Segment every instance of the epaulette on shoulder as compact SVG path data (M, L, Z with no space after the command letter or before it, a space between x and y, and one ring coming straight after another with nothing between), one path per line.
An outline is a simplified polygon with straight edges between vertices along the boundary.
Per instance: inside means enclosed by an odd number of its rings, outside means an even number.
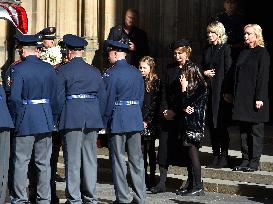
M102 75L103 79L105 77L109 77L110 76L108 72L115 66L113 64L112 66L106 69Z
M16 65L20 63L21 62L23 61L20 59L15 61L10 65Z

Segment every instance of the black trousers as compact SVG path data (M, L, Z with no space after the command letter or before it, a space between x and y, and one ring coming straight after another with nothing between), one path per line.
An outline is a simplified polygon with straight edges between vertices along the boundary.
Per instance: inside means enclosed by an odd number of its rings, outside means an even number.
M262 154L263 149L264 137L264 123L256 123L244 122L240 122L239 126L240 128L241 143L241 147L243 162L247 162L248 160L248 166L250 167L257 168L259 165L260 158Z
M213 152L213 156L220 156L220 154L225 154L226 156L229 148L229 146L230 141L229 134L227 128L228 127L223 127L215 128L212 126L209 127L209 128L211 143Z

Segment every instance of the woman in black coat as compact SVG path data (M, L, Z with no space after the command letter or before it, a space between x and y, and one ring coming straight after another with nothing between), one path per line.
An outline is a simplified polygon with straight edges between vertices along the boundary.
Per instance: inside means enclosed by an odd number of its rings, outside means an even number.
M184 158L176 155L181 154L181 147L179 137L180 125L180 121L182 113L180 110L180 105L179 97L181 94L181 86L179 78L180 78L182 71L186 68L185 63L186 62L183 58L183 54L181 50L186 46L189 46L189 41L183 39L179 40L172 44L172 49L174 56L174 63L169 64L166 69L161 81L160 109L159 114L161 117L160 126L159 145L157 157L157 161L159 165L160 176L160 180L158 184L153 188L151 190L152 193L157 193L164 192L166 189L165 185L167 176L167 172L169 164L176 165L181 165Z
M142 147L144 159L145 176L146 186L149 190L150 187L154 186L155 182L156 159L155 142L156 137L158 132L158 124L157 124L159 104L159 91L160 81L155 71L155 62L153 58L149 56L144 56L139 62L139 68L144 79L144 84L145 88L144 99L142 110L143 122L144 126L144 130L145 131L141 132L142 138ZM150 174L148 177L147 169L149 164L150 170Z
M201 141L204 136L205 120L205 112L207 100L207 88L206 83L198 67L188 59L185 65L186 69L182 73L180 78L181 86L181 103L180 110L182 113L182 121L181 126L183 127L181 133L183 143L183 147L186 151L187 163L188 178L185 186L181 187L175 194L185 196L199 196L204 195L203 184L201 180L201 167L199 157L199 151ZM191 52L189 49L185 49L188 58Z
M258 170L260 158L263 150L264 130L264 122L269 121L269 108L268 89L269 75L270 57L265 47L262 32L262 28L256 24L249 24L244 27L244 40L247 47L240 54L236 64L235 77L233 114L232 117L234 120L239 121L241 140L242 161L241 165L234 168L235 171L246 171L246 172Z
M227 38L223 24L217 21L210 23L207 27L207 31L209 46L205 49L204 53L202 67L203 65L203 72L207 80L208 84L209 92L207 113L208 125L211 141L213 153L213 158L211 163L206 167L215 168L222 168L228 166L228 160L229 136L227 128L228 120L231 115L231 103L227 103L224 97L227 92L226 88L228 83L230 83L227 78L232 62L230 45L226 44Z

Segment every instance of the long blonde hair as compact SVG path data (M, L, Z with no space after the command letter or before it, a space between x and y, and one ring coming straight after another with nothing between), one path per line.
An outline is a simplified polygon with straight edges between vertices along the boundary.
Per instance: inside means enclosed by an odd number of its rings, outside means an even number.
M153 58L149 56L145 56L140 59L139 64L142 62L146 62L150 68L150 72L145 78L145 89L148 93L149 92L154 88L153 85L154 80L157 80L158 78L158 77L155 71L155 62L154 58Z

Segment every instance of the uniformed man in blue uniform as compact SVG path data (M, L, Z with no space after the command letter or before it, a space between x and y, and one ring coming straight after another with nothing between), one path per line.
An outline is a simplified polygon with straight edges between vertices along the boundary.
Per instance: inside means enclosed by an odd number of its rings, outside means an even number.
M40 33L43 37L43 45L45 49L47 49L55 46L55 42L54 41L56 38L56 28L54 27L48 27L46 28L45 28L38 33L39 35Z
M26 203L28 200L26 189L28 165L31 158L32 151L34 148L34 155L37 172L37 194L36 203L41 204L49 204L51 199L50 186L50 161L52 145L51 134L54 128L54 119L59 111L57 109L57 76L52 66L42 61L36 56L37 52L36 44L38 40L37 36L33 35L22 35L18 37L19 51L25 60L17 65L12 75L12 79L11 94L10 98L12 115L15 123L15 129L13 161L13 177L11 193L12 198L11 203Z
M7 107L6 100L5 92L1 83L0 81L0 204L4 204L5 202L7 188L8 174L9 166L10 146L10 129L14 127L13 124L10 114Z
M63 36L63 41L67 48L67 56L70 61L66 64L60 67L58 74L63 83L60 95L63 99L64 102L60 119L59 128L63 133L64 158L65 158L66 191L67 203L97 203L96 191L97 171L97 155L96 151L97 131L105 127L103 125L102 114L105 108L106 94L105 86L102 79L100 71L91 65L87 64L82 58L87 41L80 37L72 34L68 34Z
M104 78L106 85L107 95L108 97L104 119L105 124L107 124L107 131L109 134L109 144L112 163L113 180L115 189L116 199L115 203L131 203L135 202L141 204L145 203L146 192L145 181L145 175L143 158L141 148L141 138L140 133L143 129L143 122L141 110L144 97L144 85L143 78L139 70L135 67L127 63L125 57L128 50L128 45L117 41L106 40L110 63L115 64L104 74ZM132 199L126 178L127 170L125 159L125 146L127 143L127 150L130 173L132 180L133 188L135 191Z

